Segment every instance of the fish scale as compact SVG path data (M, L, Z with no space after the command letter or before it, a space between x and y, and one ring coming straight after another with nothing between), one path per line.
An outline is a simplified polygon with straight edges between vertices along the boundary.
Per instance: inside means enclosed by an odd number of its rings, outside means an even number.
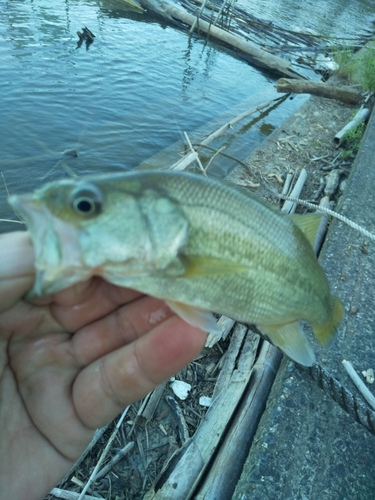
M211 312L223 314L239 321L254 324L291 358L305 365L311 365L315 358L298 321L304 320L310 323L318 340L323 343L332 337L343 317L343 305L330 293L327 279L313 252L311 240L320 218L314 214L291 218L250 193L224 182L199 175L180 172L152 170L99 175L59 181L47 184L30 195L11 196L9 201L26 222L35 248L37 276L29 297L56 292L96 274L119 286L129 287L162 299L186 321L207 330L217 327Z

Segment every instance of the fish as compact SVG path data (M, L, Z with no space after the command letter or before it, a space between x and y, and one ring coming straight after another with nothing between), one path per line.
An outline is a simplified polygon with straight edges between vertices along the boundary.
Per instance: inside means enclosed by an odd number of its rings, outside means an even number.
M165 301L173 311L189 323L206 331L217 330L217 324L213 313L227 316L241 323L256 325L259 331L293 360L305 366L311 366L315 360L314 352L303 331L301 320L309 323L318 341L324 345L333 338L343 318L344 308L339 299L331 295L326 274L318 262L312 247L320 216L316 214L288 216L255 194L223 181L191 173L163 170L140 170L136 171L100 174L50 182L30 194L9 196L9 203L26 222L34 246L36 275L32 290L26 295L29 299L54 293L93 276L99 276L113 284L134 289Z

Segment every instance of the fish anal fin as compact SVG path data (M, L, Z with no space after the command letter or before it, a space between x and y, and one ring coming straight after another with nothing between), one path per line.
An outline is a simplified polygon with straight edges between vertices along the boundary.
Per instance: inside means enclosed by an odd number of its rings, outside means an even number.
M290 358L300 364L306 366L312 366L315 360L315 357L311 347L306 338L302 330L301 325L297 322L281 325L257 325L260 331L269 338L274 345L279 348Z
M293 214L289 214L288 216L293 222L303 233L306 238L313 247L314 245L316 235L320 222L322 218L322 215L314 213L310 213L305 215Z
M173 312L174 312L179 316L186 322L191 325L199 328L207 332L212 332L217 334L221 333L215 318L211 312L188 305L179 302L173 301L166 301L167 304Z

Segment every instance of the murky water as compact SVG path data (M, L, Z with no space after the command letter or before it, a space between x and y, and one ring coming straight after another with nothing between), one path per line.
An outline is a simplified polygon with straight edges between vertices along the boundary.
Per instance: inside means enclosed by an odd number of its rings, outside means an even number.
M0 11L0 168L12 193L23 192L34 188L46 180L63 175L66 167L79 174L132 168L182 137L183 131L191 133L216 118L218 126L223 122L219 117L243 111L274 97L273 84L274 78L235 58L224 49L194 38L189 39L187 33L164 25L147 15L128 10L123 0L53 0L3 1ZM291 23L302 28L309 23L315 28L335 26L338 33L346 32L346 28L359 29L375 8L372 1L324 1L316 2L240 0L241 6L256 15L286 24ZM242 145L235 148L240 160L305 99L300 96L293 101L288 100L271 111L251 117L236 130L242 137ZM88 47L83 43L79 48L77 31L86 25L96 34L95 41ZM6 203L6 189L0 185L0 218L13 217ZM75 150L79 157L63 156L63 151ZM10 230L10 224L1 224L0 230ZM337 2L342 6L338 11L333 10ZM345 24L336 25L336 18ZM317 3L322 4L319 13Z
M278 25L288 29L305 32L309 30L314 33L328 35L334 37L354 37L358 35L362 29L368 29L371 21L375 19L375 4L374 0L264 0L238 0L238 5L260 19L272 21Z

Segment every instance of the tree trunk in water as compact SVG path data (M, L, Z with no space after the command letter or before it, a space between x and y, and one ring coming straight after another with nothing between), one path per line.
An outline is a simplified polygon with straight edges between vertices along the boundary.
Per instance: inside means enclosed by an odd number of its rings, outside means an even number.
M346 88L332 86L324 83L298 80L296 79L281 78L276 82L275 87L278 92L292 93L307 93L316 95L322 97L339 100L351 104L357 104L363 97L361 93L356 91L350 90Z
M162 1L148 0L139 0L140 5L149 12L153 13L167 21L174 24L178 24L182 23L190 27L194 25L198 33L203 32L216 41L220 42L225 45L236 51L241 58L246 60L256 66L267 69L280 75L293 78L305 78L290 67L291 63L283 59L273 55L259 48L251 43L232 34L207 22L202 20L182 9Z

